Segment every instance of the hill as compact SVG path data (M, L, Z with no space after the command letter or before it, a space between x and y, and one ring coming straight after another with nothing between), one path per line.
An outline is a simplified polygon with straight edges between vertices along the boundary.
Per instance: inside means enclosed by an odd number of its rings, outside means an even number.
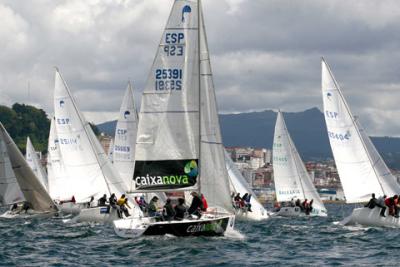
M245 146L271 148L272 144L275 124L277 113L270 110L265 111L234 114L220 114L221 129L224 143L226 147L237 146ZM323 114L318 108L312 108L301 112L295 112L283 113L287 126L292 138L304 160L324 160L332 157L330 146ZM400 169L400 138L388 137L372 137L371 139L390 167ZM100 131L112 136L114 135L116 125L116 121L111 121L97 125Z

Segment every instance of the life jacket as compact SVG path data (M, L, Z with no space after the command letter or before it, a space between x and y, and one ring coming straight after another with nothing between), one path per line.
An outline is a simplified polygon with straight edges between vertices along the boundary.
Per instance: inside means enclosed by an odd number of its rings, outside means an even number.
M124 198L121 197L119 200L118 198L117 205L122 206L125 204L126 197Z

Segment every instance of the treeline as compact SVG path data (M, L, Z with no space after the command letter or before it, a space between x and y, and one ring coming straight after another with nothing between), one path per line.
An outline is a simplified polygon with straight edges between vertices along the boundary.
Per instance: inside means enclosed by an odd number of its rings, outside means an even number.
M10 108L6 106L0 105L0 122L2 123L21 151L25 153L27 136L29 136L34 146L36 151L40 151L47 154L48 142L48 138L50 126L50 119L44 110L28 105L16 103ZM94 124L90 123L95 134L99 136L99 132L97 128Z
M29 136L36 150L46 153L47 151L48 138L50 126L50 121L45 111L29 105L15 103L11 108L0 105L0 120L14 141L23 153L25 153L27 135Z

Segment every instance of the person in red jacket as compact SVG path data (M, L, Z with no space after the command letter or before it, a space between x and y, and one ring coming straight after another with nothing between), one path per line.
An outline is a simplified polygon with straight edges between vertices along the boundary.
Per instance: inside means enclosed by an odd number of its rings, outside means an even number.
M398 199L398 197L396 194L394 197L390 197L385 199L385 205L388 207L389 211L389 215L394 216L396 216L395 209L395 199Z
M207 211L208 205L207 201L203 194L201 194L201 199L203 204L202 211Z

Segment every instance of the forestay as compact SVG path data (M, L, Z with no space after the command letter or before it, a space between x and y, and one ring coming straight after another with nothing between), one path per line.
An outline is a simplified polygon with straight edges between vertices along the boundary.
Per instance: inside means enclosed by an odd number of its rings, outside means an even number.
M136 150L136 158L133 181L136 191L171 191L197 189L199 152L199 68L198 45L198 20L197 1L178 1L174 2L172 10L165 29L144 90L142 98L140 116L138 127Z
M384 194L391 196L400 192L400 188L396 181L367 135L361 127L359 128L339 87L329 67L323 59L322 62L322 91L324 107L324 112L330 143L347 202L349 203L366 202L370 197L371 193L375 193L378 197Z
M69 179L67 171L64 166L60 151L59 139L57 135L55 121L54 116L51 121L48 145L47 172L48 170L49 195L54 199L60 200L64 200L71 199L76 192L70 183L71 183L72 179Z
M135 105L134 96L131 84L128 83L123 100L121 106L115 132L115 137L113 151L113 163L115 167L119 172L121 178L125 180L127 185L131 185L133 176L135 160L135 146L137 134L138 120L138 116Z
M34 173L39 180L47 191L48 191L48 180L47 175L40 162L40 160L37 154L29 137L27 137L26 150L26 160L28 164L31 168Z
M74 195L77 202L87 201L92 196L99 198L104 194L116 193L117 195L122 193L127 189L127 185L121 180L119 176L113 169L104 151L89 124L79 110L65 82L58 71L56 71L55 80L54 104L55 112L56 129L58 136L60 151L64 165L73 186Z
M277 119L275 129L273 145L273 163L276 197L279 202L288 201L295 199L308 199L308 201L313 200L313 211L318 214L321 212L326 214L326 210L302 160L291 138L286 126L282 113L279 111L277 115Z
M41 183L35 175L32 170L27 163L24 157L5 129L0 122L0 137L4 142L6 146L10 161L18 183L26 201L30 203L35 211L52 211L56 210L56 209L51 198Z
M0 206L7 205L24 201L24 198L19 186L11 165L6 146L2 138L0 138Z

